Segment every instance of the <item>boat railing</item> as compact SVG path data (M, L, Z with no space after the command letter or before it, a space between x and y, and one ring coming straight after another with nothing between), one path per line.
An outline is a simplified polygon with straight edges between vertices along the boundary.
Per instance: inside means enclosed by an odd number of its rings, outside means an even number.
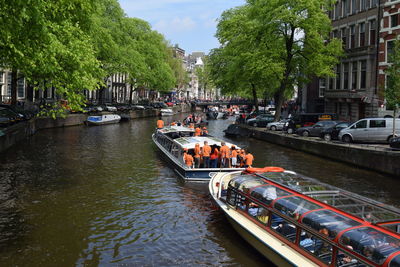
M303 192L304 195L312 196L315 195L320 195L335 196L339 194L341 192L338 190L322 190L320 191L315 191Z

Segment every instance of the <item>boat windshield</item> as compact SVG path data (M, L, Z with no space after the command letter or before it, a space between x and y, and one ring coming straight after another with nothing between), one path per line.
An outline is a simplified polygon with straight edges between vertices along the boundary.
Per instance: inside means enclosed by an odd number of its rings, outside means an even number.
M268 205L270 205L272 201L280 197L287 196L292 194L275 186L271 185L264 185L266 186L262 186L254 188L251 192L251 196Z
M333 239L337 236L338 233L350 227L354 227L362 224L350 218L341 215L336 212L329 210L318 210L305 215L302 221L304 224L318 231L325 229L327 229L329 237Z
M370 227L364 227L347 231L342 235L340 239L340 243L345 246L354 250L355 252L360 254L374 262L378 264L382 264L386 259L390 255L399 251L400 251L400 240L382 232Z
M247 192L251 188L267 184L264 180L254 176L250 175L243 175L233 178L229 183L229 185L241 191Z
M394 257L390 262L388 266L391 267L399 267L400 265L400 255L398 255Z
M313 210L322 208L321 206L316 204L297 196L291 196L293 197L288 197L280 199L279 199L275 202L274 207L282 213L297 219L304 213Z

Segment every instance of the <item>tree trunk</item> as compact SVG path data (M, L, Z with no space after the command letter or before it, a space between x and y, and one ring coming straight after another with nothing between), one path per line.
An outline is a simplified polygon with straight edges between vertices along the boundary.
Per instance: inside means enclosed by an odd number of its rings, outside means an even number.
M398 104L394 105L393 118L393 129L392 136L395 137L396 135L396 128L395 124L396 120L396 115L397 105Z
M282 86L285 86L283 85L281 85L281 87L278 92L274 95L275 107L275 116L274 120L277 121L279 121L281 116L281 111L284 100L284 89L282 91Z
M259 110L258 103L257 93L256 88L254 84L251 84L252 88L253 102L254 100L255 110L257 111Z
M16 105L17 103L17 88L18 74L18 70L13 68L12 71L11 89L11 105Z

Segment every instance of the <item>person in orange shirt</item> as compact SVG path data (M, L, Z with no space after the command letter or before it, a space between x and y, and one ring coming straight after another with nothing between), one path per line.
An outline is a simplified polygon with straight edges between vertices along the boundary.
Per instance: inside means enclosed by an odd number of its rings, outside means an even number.
M238 154L239 161L238 163L239 167L243 167L244 165L244 157L245 157L244 153L245 153L243 149L241 149Z
M231 165L232 167L236 167L237 165L237 158L238 154L235 146L233 145L232 144L231 151Z
M170 126L171 125L172 126L176 126L177 124L175 121L171 122Z
M251 167L252 164L254 159L253 155L248 151L249 152L245 153L245 163L244 167L246 168Z
M164 122L161 118L160 116L159 119L157 122L157 127L158 129L162 129L164 126Z
M194 125L195 124L191 123L189 124L189 128L194 129Z
M193 164L194 160L192 156L190 154L186 154L185 164L190 168L193 168Z
M209 168L210 166L210 159L211 147L209 146L207 141L204 141L204 146L202 148L202 152L203 162L204 168Z
M194 136L200 136L201 134L201 129L198 127L195 128L195 132Z
M200 156L200 152L201 152L199 143L197 143L195 144L194 153L194 158L195 168L200 168L200 160L201 160Z
M220 154L221 156L221 167L229 167L230 165L230 160L229 162L230 155L230 151L229 147L224 143L226 142L221 142Z
M217 147L214 145L213 144L212 153L210 155L210 167L213 168L217 168L219 152Z

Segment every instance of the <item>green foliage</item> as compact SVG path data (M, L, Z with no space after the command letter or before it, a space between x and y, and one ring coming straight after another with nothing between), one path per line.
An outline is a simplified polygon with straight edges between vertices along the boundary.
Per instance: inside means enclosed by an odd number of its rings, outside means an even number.
M331 7L333 1L321 0L248 0L245 5L225 11L222 15L218 25L217 36L222 46L211 53L212 76L217 85L222 88L225 93L248 95L251 91L254 95L255 91L264 95L274 95L277 108L276 118L280 117L280 109L285 98L293 93L295 85L299 86L309 78L314 76L325 77L334 75L333 66L338 62L338 58L342 53L341 45L339 40L332 40L328 41L330 29L330 21L325 11Z
M391 65L384 71L387 75L387 82L385 92L385 97L388 107L392 109L396 109L396 105L400 105L400 40L396 40L393 54L392 54L390 59Z

